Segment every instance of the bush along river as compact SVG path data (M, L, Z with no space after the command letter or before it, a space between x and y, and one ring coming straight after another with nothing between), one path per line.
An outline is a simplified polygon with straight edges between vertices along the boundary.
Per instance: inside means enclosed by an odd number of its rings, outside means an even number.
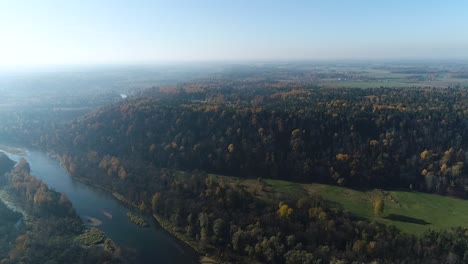
M6 154L14 161L18 161L22 158L26 159L30 165L31 169L31 174L42 180L52 189L66 194L84 223L89 227L95 227L101 230L118 245L135 250L137 255L137 263L199 263L199 257L194 250L165 231L159 224L149 217L145 219L149 227L143 228L137 225L130 220L127 214L131 209L115 199L112 194L98 188L81 183L73 179L61 166L58 161L52 158L43 151L39 150L30 149L22 153L10 153L3 149Z

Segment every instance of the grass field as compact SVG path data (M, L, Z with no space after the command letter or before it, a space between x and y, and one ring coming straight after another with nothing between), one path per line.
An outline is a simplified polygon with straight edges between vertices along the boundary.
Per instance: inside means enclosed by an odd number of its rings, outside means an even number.
M404 232L415 234L420 234L429 229L438 230L456 226L468 227L468 201L439 195L416 192L379 190L379 189L364 191L329 185L319 184L301 184L287 181L266 179L260 181L252 179L243 179L209 174L214 180L222 179L236 187L252 193L259 199L275 203L284 199L298 199L307 196L313 196L318 195L357 217L395 226ZM379 217L374 216L373 203L376 198L383 198L384 204L383 214Z
M468 85L468 78L462 78L452 77L446 74L419 74L397 73L386 70L365 69L361 73L356 75L354 79L321 79L319 85L323 87L355 88L359 88L363 89L384 87L393 88L428 87L444 87L460 85L463 87ZM416 77L420 77L421 79L415 78Z
M335 186L316 184L306 184L301 186L310 194L317 194L328 200L335 202L343 206L343 209L350 212L354 215L370 220L393 225L405 232L416 234L420 234L429 228L434 229L442 229L454 226L468 226L468 201L454 198L431 194L417 192L373 190L369 191L361 191ZM373 206L373 201L378 197L384 197L384 211L381 217L374 217ZM277 186L278 182L273 185Z
M417 83L405 82L397 80L390 80L388 81L346 81L326 82L320 83L320 86L324 87L328 87L351 88L360 88L364 89L385 87L392 88L400 88L417 87L421 87L426 86L421 83Z

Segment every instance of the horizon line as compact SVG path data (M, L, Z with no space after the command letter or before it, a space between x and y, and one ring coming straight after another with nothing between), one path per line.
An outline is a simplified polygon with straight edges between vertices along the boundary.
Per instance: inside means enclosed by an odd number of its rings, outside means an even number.
M468 61L468 57L458 58L449 57L445 58L427 57L401 57L397 58L303 58L296 58L286 59L282 58L262 59L214 59L180 60L159 60L137 61L110 61L76 62L62 62L28 63L0 64L0 68L13 67L25 67L48 66L92 66L131 65L150 65L173 64L184 64L213 63L217 64L242 63L290 63L313 62L400 62L408 62L441 61Z

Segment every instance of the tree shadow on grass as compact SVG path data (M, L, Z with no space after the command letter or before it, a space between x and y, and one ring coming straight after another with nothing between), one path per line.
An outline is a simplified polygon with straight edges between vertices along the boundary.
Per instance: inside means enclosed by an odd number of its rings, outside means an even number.
M389 220L403 222L407 223L411 223L421 225L427 225L432 224L422 219L419 219L406 216L397 214L390 214L382 218Z

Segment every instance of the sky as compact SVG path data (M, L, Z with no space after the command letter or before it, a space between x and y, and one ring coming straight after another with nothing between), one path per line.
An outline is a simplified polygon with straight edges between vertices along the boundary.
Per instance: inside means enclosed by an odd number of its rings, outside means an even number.
M462 0L441 1L423 0L341 0L316 1L312 0L187 0L153 1L137 0L0 0L0 66L17 65L93 64L147 63L213 61L239 61L385 59L468 59L468 1Z

